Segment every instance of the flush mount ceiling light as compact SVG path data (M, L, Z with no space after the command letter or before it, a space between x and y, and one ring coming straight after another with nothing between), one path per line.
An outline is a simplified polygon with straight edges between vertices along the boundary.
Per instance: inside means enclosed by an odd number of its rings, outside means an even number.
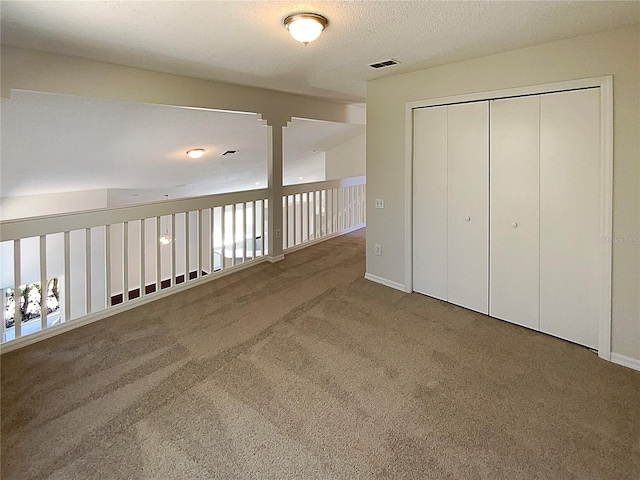
M202 157L205 151L204 149L191 149L186 152L189 157L192 158L196 159Z
M301 13L287 16L284 20L284 24L294 39L302 43L306 46L312 41L316 40L327 26L329 21L322 15L311 13Z

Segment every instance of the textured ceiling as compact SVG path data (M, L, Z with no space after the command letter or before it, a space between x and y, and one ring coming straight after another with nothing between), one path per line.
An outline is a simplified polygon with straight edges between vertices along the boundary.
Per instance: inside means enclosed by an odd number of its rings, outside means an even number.
M392 1L320 1L304 2L236 0L232 1L184 2L100 1L55 2L1 1L1 37L4 44L83 57L177 74L293 92L342 101L356 102L364 100L366 80L482 56L639 22L640 2L542 1L478 2ZM281 22L288 13L310 10L325 15L331 22L320 39L306 47L291 39ZM381 70L373 70L367 65L389 58L399 60L402 64Z
M103 100L54 94L14 91L10 99L2 98L1 111L2 139L1 145L2 171L0 187L3 197L9 196L97 189L114 189L114 194L120 196L119 203L134 203L158 200L169 194L171 198L202 195L266 187L267 169L267 132L257 115L226 113L205 110ZM365 126L294 119L285 130L285 165L296 177L314 171L313 150L324 151L363 133ZM200 159L190 159L185 153L189 148L205 147L207 153ZM235 155L221 156L225 150L238 150Z

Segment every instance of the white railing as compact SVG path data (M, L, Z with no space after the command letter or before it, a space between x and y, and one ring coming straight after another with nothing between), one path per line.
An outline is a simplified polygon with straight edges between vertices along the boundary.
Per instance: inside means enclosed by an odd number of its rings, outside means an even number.
M366 192L366 176L348 178L332 181L327 181L287 186L283 187L282 207L283 211L283 250L288 250L323 239L363 227L366 222L366 210L365 206Z
M133 206L6 221L0 223L0 245L2 252L2 306L5 307L5 290L13 288L15 310L13 325L7 326L3 307L2 336L3 343L74 320L85 318L146 296L157 295L161 292L204 277L213 278L219 272L257 261L268 254L268 189L167 201ZM58 278L60 286L60 312L48 313L47 294L40 294L40 319L23 319L20 304L20 286L38 282L40 286L47 285L52 278Z

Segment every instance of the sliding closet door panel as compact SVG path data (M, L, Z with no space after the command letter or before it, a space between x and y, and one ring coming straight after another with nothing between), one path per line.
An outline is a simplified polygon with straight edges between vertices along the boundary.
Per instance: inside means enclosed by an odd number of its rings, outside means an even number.
M597 349L600 288L600 192L600 100L598 88L568 92L541 95L540 177L540 331Z
M533 329L539 330L538 306L539 302L539 114L540 96L524 97L492 101L490 106L491 130L490 201L490 315Z
M414 225L413 248L413 290L447 301L447 106L418 109L414 111L414 182L413 209Z
M488 158L489 154L488 111L488 101L448 106L448 113L448 301L484 313L488 313Z

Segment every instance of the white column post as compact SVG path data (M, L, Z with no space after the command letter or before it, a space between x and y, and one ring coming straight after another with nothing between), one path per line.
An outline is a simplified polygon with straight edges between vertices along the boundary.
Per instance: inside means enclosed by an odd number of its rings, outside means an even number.
M269 196L268 231L269 257L274 258L281 257L283 250L283 242L282 238L283 226L283 209L281 208L283 192L282 177L283 165L283 128L286 124L286 121L277 121L269 120L268 149L268 178ZM279 238L276 238L276 229L280 232Z

